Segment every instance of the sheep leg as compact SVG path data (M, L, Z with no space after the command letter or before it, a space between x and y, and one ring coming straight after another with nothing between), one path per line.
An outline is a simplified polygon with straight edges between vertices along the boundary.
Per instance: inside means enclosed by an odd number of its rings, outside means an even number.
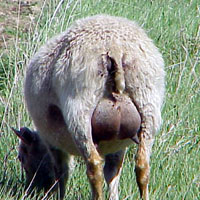
M77 145L85 161L87 169L87 175L91 186L92 192L92 200L102 200L104 199L103 194L103 177L102 160L101 156L100 156L95 147L93 143L88 136L86 140L78 139L80 140L75 139Z
M118 200L119 198L118 190L119 182L120 177L123 163L125 152L125 150L122 150L116 153L106 155L105 158L104 175L107 183L109 187L109 200Z
M135 171L136 175L136 179L139 189L141 198L145 200L149 200L149 196L148 187L150 171L150 163L149 165L150 158L150 154L153 142L153 139L145 139L141 134L140 142L137 153L135 158L136 162Z
M56 181L58 181L58 199L60 200L64 199L65 191L65 187L69 174L69 169L68 165L69 159L69 155L64 154L62 151L54 148L50 148L50 150L54 159L55 165L55 169Z
M68 98L63 110L65 110L64 115L65 121L68 126L68 132L70 133L77 148L84 160L86 164L87 170L87 176L89 180L91 186L92 194L92 200L103 200L103 177L102 158L98 152L93 142L92 135L91 116L96 105L95 106L94 100L89 98L88 96L86 101L82 100L87 98L75 99L72 101ZM87 103L90 102L90 105ZM93 98L93 96L90 97Z
M87 166L87 175L91 186L92 192L92 199L95 200L103 200L103 190L102 192L103 186L103 174L102 163L102 159L97 152L95 148L93 151L92 149L89 156L86 156L84 155Z

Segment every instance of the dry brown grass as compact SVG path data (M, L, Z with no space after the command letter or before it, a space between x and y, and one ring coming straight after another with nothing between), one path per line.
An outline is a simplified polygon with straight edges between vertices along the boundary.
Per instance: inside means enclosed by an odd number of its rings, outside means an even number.
M4 51L6 50L16 42L16 38L19 42L18 34L17 33L23 32L27 32L30 25L34 23L37 15L40 11L41 3L43 1L35 0L26 0L28 1L22 0L0 0L0 51Z

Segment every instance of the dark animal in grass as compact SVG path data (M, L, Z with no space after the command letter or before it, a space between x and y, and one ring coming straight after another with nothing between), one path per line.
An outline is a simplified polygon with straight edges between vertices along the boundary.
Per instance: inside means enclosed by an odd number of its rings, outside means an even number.
M18 153L18 157L21 163L22 169L26 170L25 171L26 177L26 187L28 195L35 187L38 191L44 190L44 192L46 192L55 187L55 180L56 182L55 176L54 163L52 158L47 147L43 142L37 132L32 131L29 129L25 127L24 127L19 130L12 128L15 133L20 139L20 141Z

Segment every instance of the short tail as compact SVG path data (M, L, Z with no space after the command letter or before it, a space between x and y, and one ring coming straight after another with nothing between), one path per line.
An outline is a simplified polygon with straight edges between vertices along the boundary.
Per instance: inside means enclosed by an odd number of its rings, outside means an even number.
M117 93L118 91L121 95L125 89L125 85L124 72L120 66L120 68L116 68L115 77L115 81Z
M115 89L117 93L122 94L124 92L125 88L125 83L124 72L122 64L122 56L120 51L117 51L113 50L108 53L109 58L110 58L113 65L113 69L114 75Z

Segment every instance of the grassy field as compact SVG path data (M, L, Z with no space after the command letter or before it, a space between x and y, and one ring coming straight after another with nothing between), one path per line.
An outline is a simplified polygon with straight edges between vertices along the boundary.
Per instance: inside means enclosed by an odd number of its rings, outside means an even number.
M47 39L64 30L75 20L79 18L100 13L106 13L111 15L122 16L138 22L147 32L149 36L153 39L163 55L165 61L166 77L166 96L162 114L163 118L163 125L159 134L156 135L156 140L153 149L151 160L150 199L161 200L196 200L200 199L200 49L200 4L198 0L147 0L96 0L50 0L45 2L40 7L40 11L34 21L29 23L27 30L23 32L17 29L11 33L14 34L15 42L8 48L0 50L0 200L23 199L24 195L24 181L17 156L17 152L18 140L9 127L19 127L24 126L33 127L32 123L26 111L23 98L23 83L25 67L30 58ZM137 146L132 146L127 153L123 170L120 182L120 199L128 200L139 199L139 195L135 180L134 167L134 157ZM90 188L85 173L85 167L82 161L78 160L73 174L69 180L66 189L66 200L89 199L90 195Z

